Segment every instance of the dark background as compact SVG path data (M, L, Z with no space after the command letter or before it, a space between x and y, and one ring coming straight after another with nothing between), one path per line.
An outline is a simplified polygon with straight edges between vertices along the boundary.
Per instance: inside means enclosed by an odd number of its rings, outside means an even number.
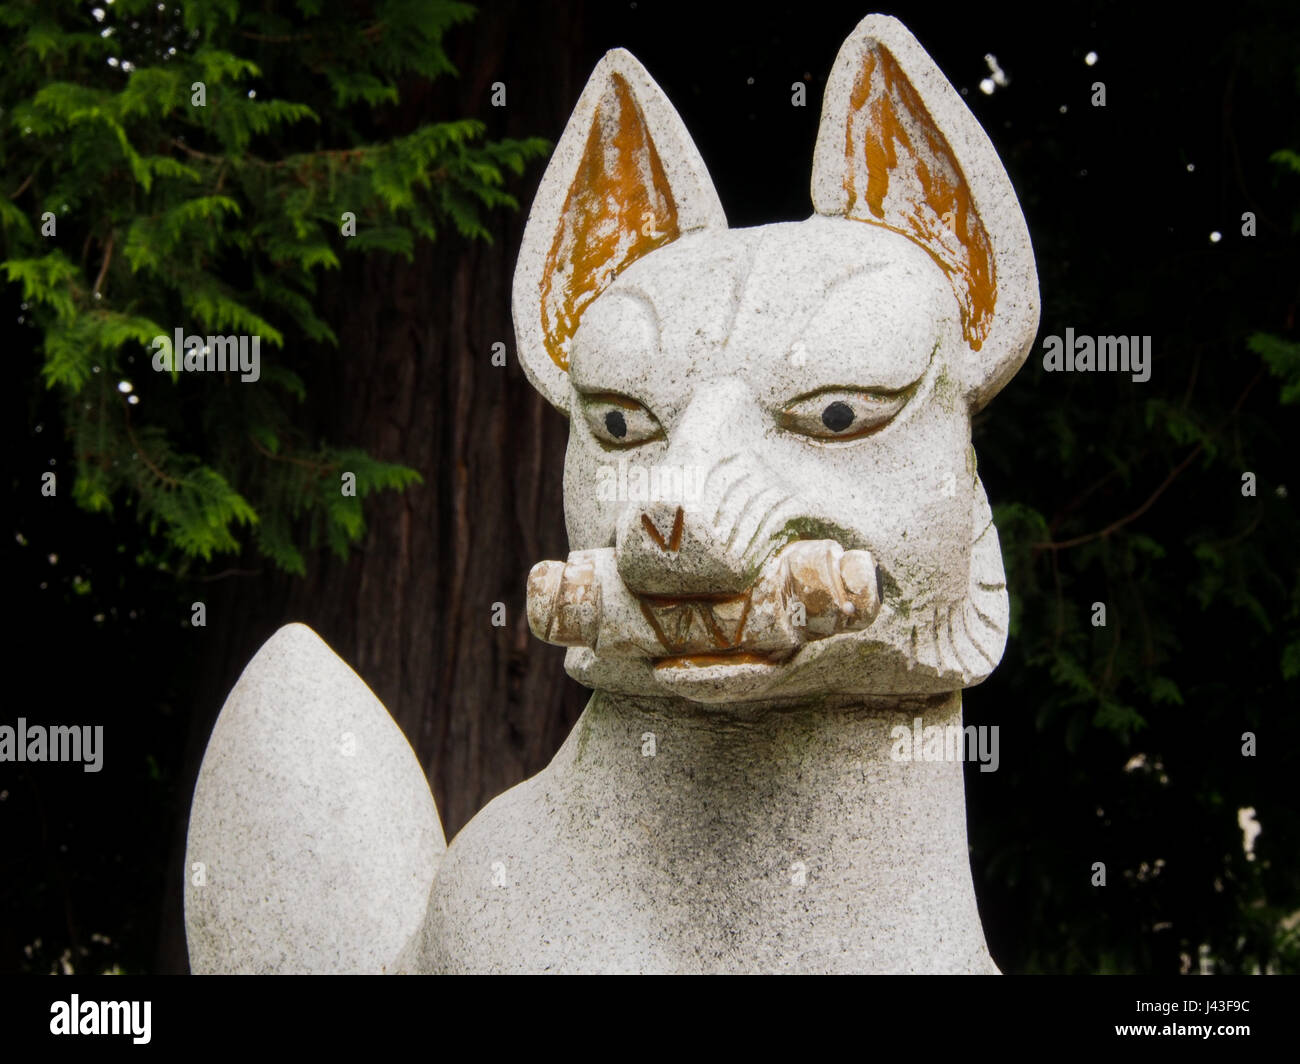
M1185 7L1139 9L1120 3L1012 7L922 4L883 5L909 27L983 123L1017 188L1038 259L1043 308L1041 333L1151 334L1155 354L1151 380L1043 373L1040 347L974 426L981 475L993 505L1017 504L1045 517L1055 540L1099 530L1139 508L1188 454L1149 401L1181 402L1217 441L1175 477L1142 515L1075 551L1035 548L1018 509L1001 525L1017 625L999 672L964 696L968 723L1000 725L1003 766L994 774L966 773L973 869L989 946L1004 971L1198 971L1203 943L1214 970L1249 970L1258 957L1287 970L1278 925L1298 909L1295 688L1278 664L1296 625L1295 504L1296 419L1243 341L1256 329L1295 339L1297 183L1268 159L1280 147L1297 148L1297 17L1290 4L1233 3L1207 21ZM529 388L515 359L508 291L526 213L494 216L494 243L422 242L413 261L354 257L322 284L341 346L309 380L310 414L321 431L420 470L424 484L368 503L369 536L348 562L316 553L304 579L281 576L254 557L227 559L185 586L132 564L140 529L39 498L32 471L70 462L25 333L0 336L23 385L5 389L15 517L3 564L12 620L6 724L20 715L106 725L106 769L91 775L67 766L0 765L0 970L75 970L185 971L180 878L189 798L210 727L243 664L280 624L306 621L369 683L400 724L429 774L448 839L493 796L544 767L579 715L587 693L562 674L562 653L531 638L523 613L524 576L533 562L566 554L560 486L566 423ZM707 5L638 3L489 4L446 41L462 77L409 88L391 122L398 131L433 113L482 117L491 136L559 136L592 66L608 47L630 48L681 112L735 227L804 218L824 77L867 4ZM1095 683L1157 669L1181 688L1182 705L1127 691L1143 723L1115 721L1059 660L1048 636L1070 643ZM1193 529L1203 530L1271 623L1270 631L1225 583L1201 610ZM1252 805L1264 830L1248 863L1235 817ZM994 53L1011 84L984 95L985 53ZM1118 537L1142 534L1163 550L1106 554ZM63 584L72 570L95 574L95 596L76 598ZM543 167L535 164L511 189L527 209ZM1095 600L1109 603L1111 632L1087 630ZM207 602L208 627L187 628L189 601ZM489 626L492 602L509 604L509 627ZM508 84L509 106L488 107L492 82ZM1259 734L1258 757L1240 757L1240 734ZM1240 496L1243 470L1257 473L1259 498ZM495 341L513 352L508 369L490 366ZM790 106L794 80L808 83L808 107ZM1242 237L1240 215L1257 212L1258 236ZM1090 106L1093 81L1106 83L1107 107ZM1108 887L1090 884L1095 861L1107 862Z

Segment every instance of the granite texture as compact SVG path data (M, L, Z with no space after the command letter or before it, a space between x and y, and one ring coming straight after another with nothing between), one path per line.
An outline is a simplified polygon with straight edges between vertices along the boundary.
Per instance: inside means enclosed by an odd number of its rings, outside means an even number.
M471 973L994 973L976 909L967 854L962 771L960 762L898 762L891 759L891 729L921 716L927 726L960 722L960 695L863 705L831 699L797 708L753 705L717 709L666 699L621 698L598 691L556 758L543 772L492 801L453 841L438 877L425 933L423 967L428 971ZM646 756L648 734L655 736L653 756Z
M375 973L391 971L403 946L419 929L445 840L424 775L405 737L370 689L308 627L296 623L280 629L253 658L232 690L209 739L192 803L186 854L185 918L191 970L196 974ZM195 885L195 863L203 864L204 885Z

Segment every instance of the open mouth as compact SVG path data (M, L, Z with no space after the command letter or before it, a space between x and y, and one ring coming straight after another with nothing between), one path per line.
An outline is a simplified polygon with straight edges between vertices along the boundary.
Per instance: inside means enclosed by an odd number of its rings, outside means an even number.
M685 658L722 655L739 650L742 643L752 603L753 588L742 594L731 596L690 596L678 597L642 595L638 597L641 611L663 648L673 652L669 658Z

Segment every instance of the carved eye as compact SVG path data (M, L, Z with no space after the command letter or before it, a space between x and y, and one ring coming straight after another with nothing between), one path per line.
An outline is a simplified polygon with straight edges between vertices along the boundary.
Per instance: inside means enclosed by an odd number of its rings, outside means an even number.
M881 429L901 411L910 393L910 389L894 392L848 389L826 389L792 401L777 415L781 426L788 431L819 439L856 439Z
M613 393L582 396L582 409L590 430L601 443L614 447L631 447L663 438L663 429L653 415L640 403L625 396Z

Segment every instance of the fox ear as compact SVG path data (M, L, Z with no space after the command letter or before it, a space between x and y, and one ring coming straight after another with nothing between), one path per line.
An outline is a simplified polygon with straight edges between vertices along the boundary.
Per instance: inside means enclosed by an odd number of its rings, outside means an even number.
M990 141L961 98L909 31L891 16L870 15L861 22L842 46L828 80L813 164L812 195L816 212L882 226L908 237L927 251L949 280L960 306L963 331L970 349L960 374L971 406L977 410L999 391L1024 361L1037 330L1039 314L1038 282L1032 248L1015 191Z
M708 173L677 112L639 62L628 52L618 48L604 55L589 79L543 176L526 225L513 282L513 313L520 360L530 381L553 405L567 414L569 347L583 312L620 272L642 256L692 230L726 226L725 217Z

